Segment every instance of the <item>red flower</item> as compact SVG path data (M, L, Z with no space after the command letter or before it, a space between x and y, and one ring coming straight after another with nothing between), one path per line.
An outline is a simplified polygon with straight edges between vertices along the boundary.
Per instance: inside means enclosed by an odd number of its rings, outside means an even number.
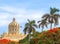
M54 29L50 29L49 32L56 32L60 30L59 28L52 28Z
M0 42L2 44L9 44L7 43L11 41L6 39L1 39Z
M50 32L54 32L51 28L49 31Z

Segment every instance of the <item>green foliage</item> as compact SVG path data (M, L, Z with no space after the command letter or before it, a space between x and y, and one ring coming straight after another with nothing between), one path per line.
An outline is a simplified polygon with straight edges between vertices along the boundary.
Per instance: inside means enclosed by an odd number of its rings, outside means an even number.
M37 27L36 23L35 25L35 20L30 21L28 18L28 21L25 25L25 26L24 30L23 30L25 34L27 34L25 33L31 34L31 31L32 33L35 32L35 27Z
M14 44L16 43L12 41L10 42L8 43L10 44Z
M60 18L60 15L55 12L59 12L59 9L54 8L50 8L50 13L44 14L42 17L44 20L45 18L47 22L48 21L51 25L50 29L51 27L52 29L52 24L54 24L54 26L58 25L58 18Z
M25 26L24 30L23 30L25 34L28 34L29 38L28 38L30 42L31 37L31 33L34 34L35 32L35 28L37 28L37 24L36 26L35 22L36 24L35 20L30 21L28 18L28 21L25 25Z
M36 31L33 36L33 38L37 38L40 33L41 32Z
M27 38L26 36L23 40L19 40L19 42L20 44L24 44L28 42L28 40L29 36L27 34Z
M24 30L23 30L25 34L28 34L26 38L22 40L19 41L20 44L60 44L60 29L55 28L52 30L44 31L43 30L44 27L47 27L47 23L48 25L50 22L51 26L50 28L52 28L52 24L57 25L58 23L58 19L60 16L60 15L55 12L59 12L59 9L54 8L50 8L50 13L48 13L42 16L43 19L40 21L38 21L39 25L39 27L42 27L42 30L43 32L40 33L35 31L35 28L37 28L37 25L35 24L35 20L30 21L28 18L28 21L25 25L25 26ZM32 34L31 35L31 33L32 33ZM31 37L32 37L32 38L31 39Z
M60 29L58 28L54 28L52 29L41 33L38 37L39 40L38 40L37 44L60 44Z
M30 41L30 44L34 44L34 40L32 38Z
M22 40L20 40L20 43L23 44L60 44L60 29L58 28L53 28L53 29L46 31L40 32L42 33L36 32L34 37L30 39L32 40L28 41L28 38L27 40L28 36L24 39ZM23 42L21 42L21 41L22 41Z
M45 26L47 29L47 24L48 24L46 20L47 19L42 19L42 20L37 22L39 23L39 28L42 27L42 32Z

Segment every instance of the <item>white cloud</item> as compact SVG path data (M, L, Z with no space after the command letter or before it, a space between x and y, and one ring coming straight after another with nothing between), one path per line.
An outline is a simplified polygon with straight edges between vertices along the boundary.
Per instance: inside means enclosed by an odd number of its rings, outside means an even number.
M39 10L29 10L22 8L17 8L6 6L2 7L0 7L0 9L5 10L3 11L8 11L6 13L2 12L1 14L0 12L0 23L1 25L0 26L4 26L8 24L10 22L11 22L13 17L15 17L17 20L17 22L22 23L26 22L27 20L28 19L33 20L33 19L37 20L41 20L40 19L44 12L42 12ZM15 15L8 13L9 12L15 13Z
M1 19L5 19L10 15L7 13L0 13L0 21Z

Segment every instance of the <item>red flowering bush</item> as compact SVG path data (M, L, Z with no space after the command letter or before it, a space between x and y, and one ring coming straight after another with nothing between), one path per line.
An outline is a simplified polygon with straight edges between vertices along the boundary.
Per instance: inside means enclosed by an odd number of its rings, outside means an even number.
M0 44L7 44L11 41L6 39L5 39L1 39L0 42Z
M58 28L54 28L47 31L51 32L55 32L60 31L60 29Z
M18 42L9 40L7 39L1 39L0 42L0 44L18 44Z
M38 44L60 44L60 28L55 28L51 29L47 31L45 31L39 34L37 39L36 40L33 39L35 42L37 40L39 42L36 43L36 42L33 43L35 44L35 43Z

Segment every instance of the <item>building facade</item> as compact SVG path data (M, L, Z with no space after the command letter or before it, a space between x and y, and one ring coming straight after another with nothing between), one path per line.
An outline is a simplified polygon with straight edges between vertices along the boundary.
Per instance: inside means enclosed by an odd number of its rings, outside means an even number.
M17 23L15 18L14 17L11 23L9 23L8 28L8 33L4 32L1 37L1 39L9 39L13 41L18 41L23 39L27 36L24 34L19 33L20 25Z

